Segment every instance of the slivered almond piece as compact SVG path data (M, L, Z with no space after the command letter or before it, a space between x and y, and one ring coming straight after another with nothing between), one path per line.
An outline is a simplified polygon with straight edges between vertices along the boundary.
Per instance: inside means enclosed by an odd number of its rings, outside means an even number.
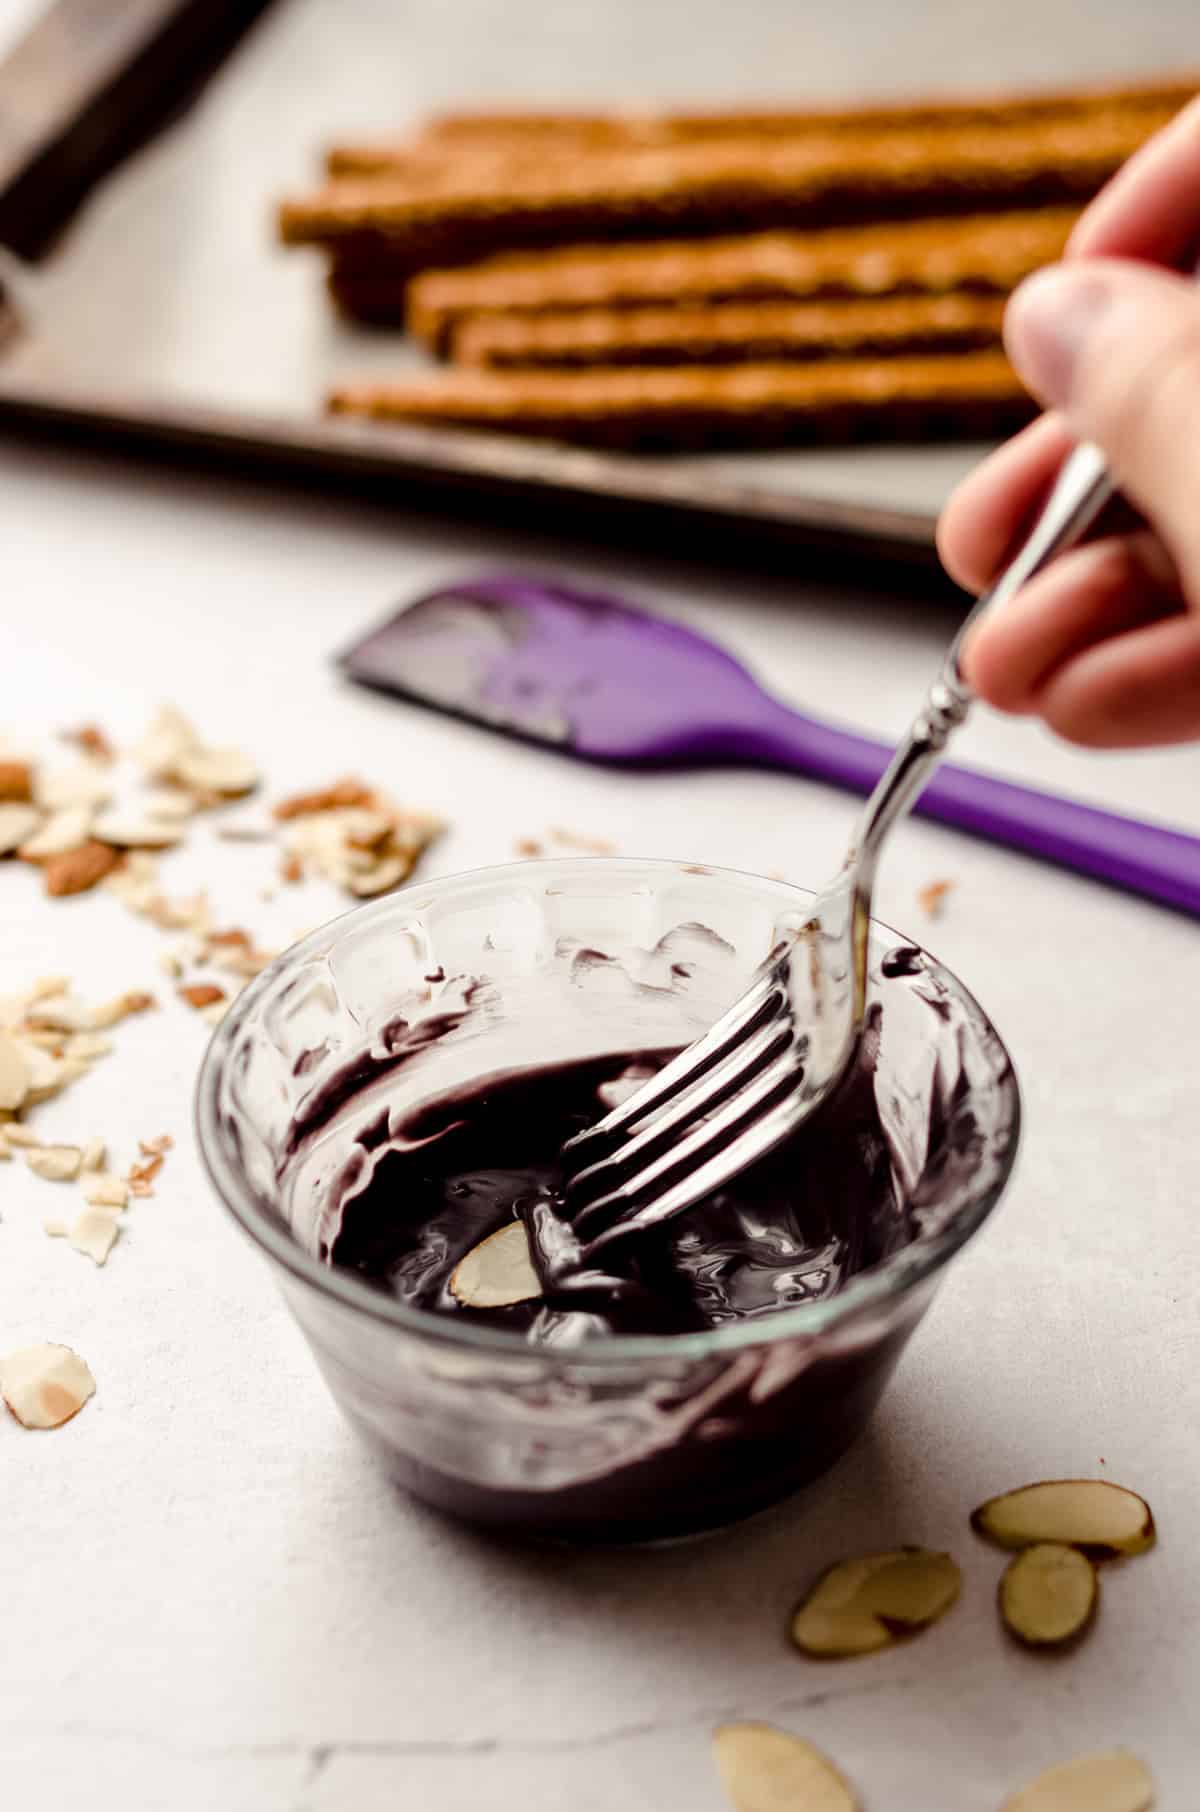
M120 1226L116 1213L104 1207L92 1205L81 1211L69 1229L67 1236L71 1247L92 1259L97 1266L103 1266L120 1234Z
M34 806L22 803L0 803L0 857L8 855L33 837L41 821L41 814Z
M25 1162L32 1172L47 1181L73 1181L79 1175L82 1153L78 1147L63 1145L47 1145L25 1151Z
M226 797L244 796L258 785L260 776L256 765L249 756L234 748L195 748L182 753L175 765L175 776L186 786L201 794L211 793Z
M43 863L44 889L50 897L67 897L89 891L118 867L121 857L110 845L95 839L90 839L77 848L53 857Z
M460 1260L450 1278L450 1291L465 1306L479 1308L505 1307L542 1296L542 1287L531 1261L527 1234L523 1222L513 1221L481 1241Z
M37 1045L19 1038L17 1042L29 1074L29 1079L25 1101L27 1105L46 1099L58 1092L70 1078L67 1063L62 1059L42 1050Z
M33 863L39 863L78 849L88 841L93 812L89 806L72 806L52 813L35 833L21 844L17 852L21 859Z
M713 1734L713 1755L722 1786L735 1812L860 1812L860 1803L847 1781L831 1761L807 1741L763 1722L741 1722L722 1725Z
M128 1185L122 1179L102 1171L84 1178L83 1189L85 1199L91 1206L120 1209L127 1205L129 1197Z
M95 1392L95 1380L85 1362L69 1348L60 1345L38 1344L11 1352L0 1359L0 1392L13 1416L25 1427L31 1429L50 1429L60 1426L72 1418Z
M100 726L93 724L86 724L59 733L60 740L73 744L91 759L110 765L116 758L116 752L111 742Z
M1016 1554L1002 1577L998 1597L1001 1616L1009 1632L1027 1646L1041 1648L1061 1646L1075 1639L1090 1623L1098 1606L1099 1584L1094 1564L1079 1549L1058 1543L1039 1543Z
M1094 1560L1141 1553L1155 1544L1156 1534L1153 1515L1147 1502L1134 1492L1105 1480L1065 1480L1036 1482L987 1501L971 1514L971 1526L977 1533L1010 1551L1042 1542L1059 1542L1079 1548Z
M162 1157L174 1148L174 1140L171 1135L163 1134L149 1140L139 1140L139 1151L145 1155Z
M27 804L33 800L33 770L30 763L20 760L0 759L0 801Z
M838 1563L820 1577L794 1613L790 1627L791 1639L802 1652L814 1658L842 1658L871 1653L931 1625L953 1605L961 1590L961 1574L951 1555L910 1547L868 1555Z
M1154 1782L1144 1762L1126 1750L1114 1750L1077 1758L1050 1768L1005 1801L1000 1812L1151 1812L1155 1798Z
M55 1238L66 1237L68 1230L68 1223L59 1216L44 1216L43 1221L43 1228L48 1237Z
M0 1109L17 1110L22 1104L30 1087L30 1072L21 1048L7 1033L0 1032Z
M928 916L936 918L940 916L944 902L948 894L953 890L955 883L950 880L934 880L919 889L916 897L919 905Z

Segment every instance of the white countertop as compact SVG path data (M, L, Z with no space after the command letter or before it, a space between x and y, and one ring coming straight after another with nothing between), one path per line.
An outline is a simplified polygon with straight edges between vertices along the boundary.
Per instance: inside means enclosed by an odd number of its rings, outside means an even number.
M340 1421L258 1258L225 1221L198 1169L188 1099L205 1029L175 1001L120 1030L118 1054L38 1116L48 1131L122 1141L171 1131L179 1145L103 1271L40 1229L55 1192L14 1163L0 1170L0 1351L43 1338L75 1346L94 1368L98 1393L72 1425L39 1435L0 1419L0 1803L19 1812L171 1807L173 1812L517 1812L720 1812L707 1732L724 1717L769 1718L822 1744L858 1786L869 1812L988 1812L1040 1766L1087 1749L1128 1743L1154 1766L1166 1812L1193 1806L1200 1653L1200 1401L1196 926L1184 919L916 822L900 834L883 873L880 913L928 940L980 996L1011 1045L1026 1094L1027 1132L1016 1181L992 1225L959 1263L905 1359L869 1437L806 1494L735 1533L670 1552L525 1552L466 1532L395 1495ZM846 797L794 778L744 773L633 777L578 766L342 685L328 657L366 622L428 583L489 563L558 565L718 632L787 697L884 732L900 730L951 622L945 611L526 546L394 514L0 446L3 645L0 727L45 732L91 717L128 739L163 697L192 712L207 735L253 748L277 793L357 770L451 821L429 873L509 858L515 837L558 823L614 839L624 852L677 855L820 880L838 859L852 809ZM992 1605L1000 1558L969 1535L966 1512L989 1493L1041 1476L1101 1473L1144 1490L1160 1518L1159 1549L1107 1577L1101 1622L1077 1654L1045 1663L1003 1642ZM790 1653L780 1632L796 1592L829 1560L901 1540L951 1547L966 1571L963 1604L912 1646L824 1668ZM52 906L25 867L0 871L0 993L59 969L89 998L166 981L155 966L161 935L101 893ZM1196 752L1098 760L1055 745L1031 727L982 715L963 737L962 756L1200 830ZM205 881L223 917L283 938L339 906L318 888L261 905L266 851L205 842L171 859L172 892ZM941 921L924 921L914 895L937 876L956 881Z

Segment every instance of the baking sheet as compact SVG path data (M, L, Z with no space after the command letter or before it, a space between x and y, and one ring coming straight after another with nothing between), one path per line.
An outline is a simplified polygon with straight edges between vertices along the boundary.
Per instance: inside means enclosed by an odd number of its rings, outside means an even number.
M1074 0L1009 0L1001 10L932 0L898 11L891 0L850 0L820 11L788 0L757 0L752 8L731 9L723 0L561 0L551 8L541 0L275 0L184 118L99 186L52 256L15 283L25 323L3 358L6 380L251 412L297 421L315 418L328 384L355 374L382 374L418 357L395 335L357 329L336 321L324 298L321 260L274 244L271 213L276 197L313 179L321 143L335 135L396 131L440 106L764 103L1134 76L1200 61L1193 0L1159 0L1139 14L1136 48L1131 47L1126 6L1095 0L1082 32ZM983 448L960 445L676 457L651 461L656 474L703 474L742 489L902 511L932 513Z

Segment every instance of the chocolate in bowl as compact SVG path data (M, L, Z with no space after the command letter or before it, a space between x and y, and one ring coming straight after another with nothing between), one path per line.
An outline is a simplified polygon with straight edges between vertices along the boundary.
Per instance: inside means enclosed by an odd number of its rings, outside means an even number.
M880 926L871 939L877 1038L859 1069L847 1113L856 1159L833 1186L821 1163L846 1163L846 1141L775 1155L725 1203L695 1209L633 1263L639 1290L632 1315L618 1305L545 1303L531 1313L465 1311L444 1297L455 1252L508 1198L456 1226L449 1184L540 1167L550 1192L559 1116L585 1112L588 1090L636 1053L668 1051L693 1038L730 1003L783 931L803 921L808 896L782 883L668 863L600 859L526 864L412 887L347 915L288 951L240 997L211 1043L197 1091L201 1145L218 1194L265 1251L341 1407L407 1490L456 1514L527 1534L604 1542L668 1538L723 1525L776 1500L825 1469L861 1430L948 1263L998 1200L1015 1154L1020 1106L1008 1056L982 1011L951 974ZM467 1140L423 1167L411 1135L466 1097L500 1106L499 1115L470 1113ZM773 1269L747 1243L784 1233L793 1247ZM856 1210L847 1174L870 1185Z

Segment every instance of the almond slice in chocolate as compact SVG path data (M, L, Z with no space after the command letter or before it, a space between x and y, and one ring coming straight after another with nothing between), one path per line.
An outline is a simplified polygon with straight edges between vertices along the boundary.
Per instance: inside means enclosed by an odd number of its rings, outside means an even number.
M27 1429L48 1429L58 1427L73 1417L95 1392L95 1381L87 1365L68 1347L51 1344L39 1344L11 1352L0 1359L0 1392L14 1417Z
M1141 1759L1122 1749L1077 1758L1049 1769L1005 1801L1000 1812L1150 1812L1155 1798L1154 1781Z
M1065 1480L1034 1483L989 1500L971 1514L973 1530L1005 1549L1016 1549L1044 1542L1060 1542L1079 1548L1095 1560L1138 1554L1153 1546L1156 1536L1153 1514L1145 1500L1134 1492L1105 1480Z
M527 1232L522 1222L514 1221L483 1240L460 1260L450 1279L450 1291L463 1306L479 1308L506 1307L541 1296L542 1289L530 1257Z
M794 1613L790 1627L791 1638L802 1652L814 1658L844 1658L874 1652L933 1623L953 1605L961 1588L961 1573L950 1555L911 1547L864 1556L838 1563L821 1576Z
M735 1812L860 1812L860 1803L844 1776L820 1750L801 1738L763 1722L738 1722L719 1726L713 1734L713 1753L721 1784Z
M1095 1615L1099 1598L1099 1583L1094 1564L1077 1548L1058 1543L1039 1543L1016 1554L1001 1579L998 1597L1001 1616L1009 1633L1028 1646L1038 1648L1058 1647L1071 1642L1085 1630Z

